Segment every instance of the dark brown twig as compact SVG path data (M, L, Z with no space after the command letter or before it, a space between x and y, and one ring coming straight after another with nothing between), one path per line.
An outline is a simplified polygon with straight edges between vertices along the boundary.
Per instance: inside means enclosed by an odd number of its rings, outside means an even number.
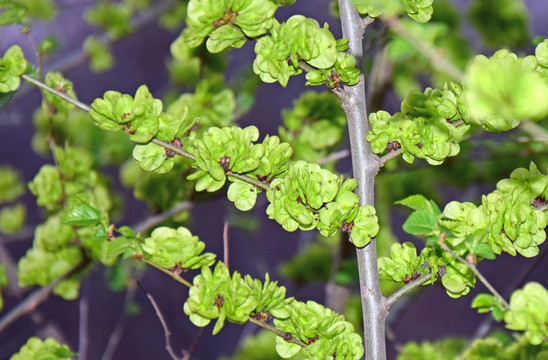
M75 267L64 275L49 284L34 291L30 294L14 308L0 319L0 333L15 321L22 316L30 313L48 298L55 287L64 280L84 269L88 265L89 261L87 259Z
M136 281L140 289L147 297L151 303L159 320L160 320L162 327L164 331L165 339L166 343L165 348L170 355L172 359L177 360L182 360L182 358L177 355L173 349L170 342L171 333L163 316L155 300L152 295L147 292L139 281Z

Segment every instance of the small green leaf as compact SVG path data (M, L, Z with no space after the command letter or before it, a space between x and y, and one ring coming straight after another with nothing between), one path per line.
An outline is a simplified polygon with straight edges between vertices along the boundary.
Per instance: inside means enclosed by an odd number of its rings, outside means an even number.
M276 350L279 356L283 358L289 358L293 356L299 352L302 348L300 345L296 344L286 341L280 337L276 337Z
M426 199L423 195L417 194L416 195L412 195L404 199L395 202L394 204L407 206L408 207L414 210L430 210L431 206L428 199Z
M73 206L69 208L63 219L63 224L77 226L87 226L96 225L100 222L101 218L99 210L95 208L90 204L80 200L77 200L77 203Z
M111 241L107 242L106 251L106 257L107 261L120 255L124 253L127 249L131 247L131 241L125 237L117 237Z
M436 217L430 211L424 210L417 210L410 215L403 225L403 230L408 233L414 235L426 235L431 233L437 225L438 222Z
M474 249L474 254L490 260L494 260L496 256L494 252L493 251L491 246L485 243L479 243Z

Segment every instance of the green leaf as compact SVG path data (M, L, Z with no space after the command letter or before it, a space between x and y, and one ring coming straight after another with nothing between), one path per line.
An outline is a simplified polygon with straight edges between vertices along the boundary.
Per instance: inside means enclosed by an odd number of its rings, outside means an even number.
M403 230L408 233L414 235L428 235L434 230L438 223L437 218L433 215L431 211L423 210L417 210L412 213L408 218L403 225Z
M63 223L67 225L80 226L90 226L99 224L101 217L101 212L90 204L86 202L81 198L77 198L76 202L73 206L69 207L63 219Z
M473 253L478 256L491 260L494 260L496 256L492 249L492 247L485 243L478 243L474 249Z
M0 92L0 115L1 113L1 109L7 105L12 100L14 95L15 95L16 91L13 91L9 92L5 92L7 93Z
M406 206L414 210L431 210L431 206L429 200L424 197L423 195L418 194L416 195L412 195L404 199L395 202L394 204L397 204Z
M125 237L116 237L116 238L108 242L106 246L106 253L105 258L108 260L115 258L124 253L126 249L130 248L132 244L131 240L130 240Z
M243 211L247 211L252 209L256 202L258 189L255 186L247 183L241 182L233 182L228 189L227 196L229 200L234 202L234 204L239 210Z
M279 356L286 359L286 358L290 358L298 353L302 348L300 345L296 344L286 341L280 337L278 337L280 336L276 337L276 350Z

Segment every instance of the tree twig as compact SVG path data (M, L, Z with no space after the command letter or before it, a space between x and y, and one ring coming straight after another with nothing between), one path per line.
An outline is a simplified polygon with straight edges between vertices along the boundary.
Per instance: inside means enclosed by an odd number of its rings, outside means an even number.
M396 158L401 155L401 148L398 148L398 149L391 151L379 158L378 163L379 168L382 167L389 161Z
M90 261L87 259L59 278L47 285L36 290L31 293L21 302L0 319L0 333L2 332L15 321L22 316L30 313L38 306L46 300L57 285L59 285L62 281L84 269Z
M428 281L432 278L432 273L427 274L422 276L416 280L411 282L407 284L403 287L391 294L386 300L386 304L387 310L400 298L423 284Z
M345 149L332 153L325 157L315 162L319 165L322 165L335 161L346 158L346 157L350 156L350 150L348 149Z
M20 77L44 90L53 94L74 105L78 108L84 111L89 112L93 109L85 104L71 97L64 93L54 89L39 81L25 74Z
M443 242L440 247L445 251L449 253L456 259L460 262L468 267L478 278L495 297L499 302L499 303L503 305L504 309L510 309L510 305L507 302L496 290L488 281L479 271L475 265L468 262L457 254L452 250Z
M125 328L127 317L127 309L132 301L133 301L136 293L137 286L131 285L127 288L122 309L116 325L114 329L110 335L107 345L103 354L100 360L111 360L118 345L120 341Z
M197 348L202 338L204 333L205 333L206 327L202 327L198 332L198 333L195 339L191 345L188 350L183 350L183 354L184 356L182 360L191 360L192 356L194 352Z
M264 322L256 319L250 316L249 320L250 322L255 324L263 328L272 332L281 337L286 341L299 345L303 347L306 347L307 345L299 339L287 336L287 334Z
M168 275L178 282L188 287L192 287L192 284L185 279L175 273L156 264L148 260L143 258L143 259L138 260L145 263L159 270Z
M147 297L151 303L159 320L160 320L164 333L166 343L165 348L170 355L172 359L177 360L183 359L177 355L173 349L170 342L171 333L163 316L153 296L146 291L139 281L137 283L140 289Z
M193 203L189 201L184 201L175 205L169 209L159 214L150 217L138 224L133 226L134 233L143 233L149 230L159 224L182 212L190 209L193 207Z

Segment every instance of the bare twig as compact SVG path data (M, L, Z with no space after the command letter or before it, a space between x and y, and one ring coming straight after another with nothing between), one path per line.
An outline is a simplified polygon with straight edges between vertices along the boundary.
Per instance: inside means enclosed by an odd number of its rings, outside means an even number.
M178 282L188 287L192 287L192 284L185 279L176 274L176 273L162 267L144 258L139 260L159 270L168 275Z
M157 316L161 323L162 327L164 331L165 339L166 343L165 348L170 355L172 359L177 360L183 359L177 355L173 349L170 342L171 333L170 332L166 322L155 300L152 295L147 292L141 284L142 283L138 282L137 283L142 292L147 296L153 307Z
M526 265L520 269L520 273L512 281L507 287L505 292L505 296L510 297L512 292L516 289L522 286L525 281L536 267L537 265L541 263L543 259L548 253L548 247L545 246L541 253L523 265ZM488 316L478 327L470 341L471 342L476 339L485 337L489 331L492 325L494 320L492 316Z
M143 233L174 216L184 211L189 210L193 206L192 202L188 201L184 201L175 205L171 208L159 214L150 217L145 220L137 225L133 226L135 233Z
M378 159L379 168L384 166L386 163L387 162L401 155L401 148L396 149L396 150L389 152Z
M346 158L346 157L350 156L350 150L348 149L345 149L332 153L325 157L315 162L319 165L322 165L335 161Z
M88 347L89 341L89 334L88 330L89 316L89 285L87 282L83 284L82 291L79 304L79 341L78 350L79 360L87 360Z
M256 319L250 316L249 321L263 328L272 332L281 337L286 341L296 344L306 348L307 344L298 339L288 336L287 335L287 334L264 322Z
M479 271L475 265L468 262L457 254L452 250L444 243L442 243L441 248L449 253L456 259L460 262L468 267L478 278L495 297L499 302L499 303L503 305L504 309L510 309L510 305L507 302L496 290L488 281Z
M36 85L42 89L60 97L69 103L73 104L80 109L88 112L93 111L91 107L69 96L50 87L43 83L24 74L22 78ZM195 156L178 147L158 139L152 138L151 142L170 150L179 155L192 160L196 160ZM248 176L227 171L225 175L231 176L261 188L266 191L270 189L269 185L262 181Z
M230 171L227 171L226 174L227 176L231 176L261 188L266 191L270 190L270 186L264 182L257 179L252 178L248 176L239 174L238 173L234 173Z
M422 276L416 280L409 283L392 294L386 299L386 304L387 310L399 299L416 288L428 281L432 278L432 273L427 274Z
M364 32L366 28L375 21L375 18L374 18L367 16L363 19L362 25L364 30Z
M179 155L185 157L189 159L194 160L196 159L193 155L180 148L168 143L158 139L155 138L150 141L153 143L170 150Z
M118 345L120 341L125 328L126 323L127 319L127 309L131 303L134 299L136 292L137 286L131 285L127 288L124 300L123 307L116 325L109 337L109 341L101 358L101 360L111 360Z
M0 319L0 333L3 331L16 320L22 316L30 313L38 306L46 300L57 285L69 277L79 272L85 268L89 262L87 259L75 267L64 275L49 284L34 291L30 294L14 308Z
M197 348L202 338L204 333L205 333L206 327L202 327L198 332L198 333L195 339L191 345L188 349L189 350L183 350L183 354L184 356L182 360L191 360L192 356L194 352Z
M228 221L225 221L223 231L223 239L224 259L224 263L226 266L228 270L229 268L229 236L228 232L229 228L229 224Z
M71 97L64 93L54 89L39 81L25 74L20 77L44 90L53 94L74 105L78 108L84 111L88 112L92 110L89 106Z

